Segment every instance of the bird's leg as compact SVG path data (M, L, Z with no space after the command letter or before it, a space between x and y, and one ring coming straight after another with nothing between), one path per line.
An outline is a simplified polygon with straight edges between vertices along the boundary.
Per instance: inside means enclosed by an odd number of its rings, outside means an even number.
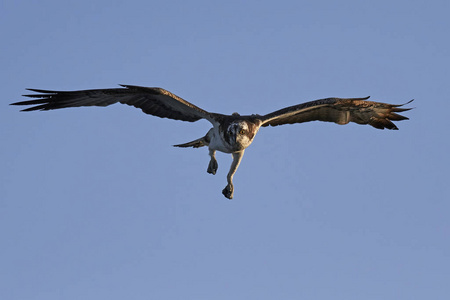
M235 173L240 163L244 153L244 149L243 151L232 153L233 160L227 177L227 179L228 185L224 188L222 192L225 197L229 199L233 198L234 187L233 186L232 180Z
M215 175L217 171L218 167L218 163L215 157L215 150L211 149L209 149L209 154L211 158L211 159L208 166L207 171L209 173Z

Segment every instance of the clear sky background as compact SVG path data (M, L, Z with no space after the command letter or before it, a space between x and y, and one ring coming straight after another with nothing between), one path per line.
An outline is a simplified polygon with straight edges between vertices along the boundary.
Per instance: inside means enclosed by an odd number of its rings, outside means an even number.
M0 15L2 96L0 114L1 129L0 198L0 299L197 299L450 299L450 221L449 154L450 2L446 0L308 1L106 1L6 0L1 3ZM400 104L414 98L413 110L405 113L411 120L398 122L399 131L383 131L354 124L344 126L317 122L262 129L248 150L235 177L235 197L231 202L221 195L232 156L218 153L219 168L217 176L207 175L208 149L181 149L170 146L202 137L211 127L207 121L191 123L162 119L143 114L140 110L122 105L100 108L77 108L46 112L22 113L9 103L21 100L26 88L68 90L116 87L118 83L162 87L207 110L220 113L263 114L288 106L325 97L371 97L376 101Z

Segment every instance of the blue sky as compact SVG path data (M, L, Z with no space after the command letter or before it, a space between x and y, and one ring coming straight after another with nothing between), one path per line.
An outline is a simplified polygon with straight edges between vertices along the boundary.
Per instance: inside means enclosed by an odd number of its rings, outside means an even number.
M448 131L450 48L448 37L450 1L213 1L6 1L0 5L0 32L2 37L1 76L3 87L1 119L0 216L0 299L448 299L450 291L449 151ZM133 108L117 104L107 108L81 108L44 112L22 113L8 103L22 100L26 88L65 90L116 87L117 83L163 87L206 110L221 113L264 114L288 106L325 97L371 97L376 101L401 104L414 98L414 110L405 113L411 120L398 123L399 131L384 131L354 124L343 126L317 122L262 129L246 153L235 177L235 198L229 202L221 193L232 157L218 153L219 169L215 177L205 173L209 159L206 149L178 149L170 146L203 136L211 126L208 122L187 123L148 116Z

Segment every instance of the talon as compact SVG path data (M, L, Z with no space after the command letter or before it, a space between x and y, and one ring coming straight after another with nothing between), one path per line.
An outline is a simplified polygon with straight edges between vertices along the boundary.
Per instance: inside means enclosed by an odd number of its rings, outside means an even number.
M234 189L232 185L227 185L223 190L222 192L225 197L229 199L232 199L233 197L233 191Z
M216 174L218 168L218 164L216 160L211 160L209 163L207 170L207 173L214 175Z

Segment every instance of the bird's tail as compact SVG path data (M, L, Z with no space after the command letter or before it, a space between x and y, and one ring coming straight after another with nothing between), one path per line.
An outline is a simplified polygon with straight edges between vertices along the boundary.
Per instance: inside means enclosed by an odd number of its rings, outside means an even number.
M184 147L182 148L190 147L197 148L201 147L206 146L209 144L204 137L197 139L193 141L187 143L175 145L172 146L177 147Z

